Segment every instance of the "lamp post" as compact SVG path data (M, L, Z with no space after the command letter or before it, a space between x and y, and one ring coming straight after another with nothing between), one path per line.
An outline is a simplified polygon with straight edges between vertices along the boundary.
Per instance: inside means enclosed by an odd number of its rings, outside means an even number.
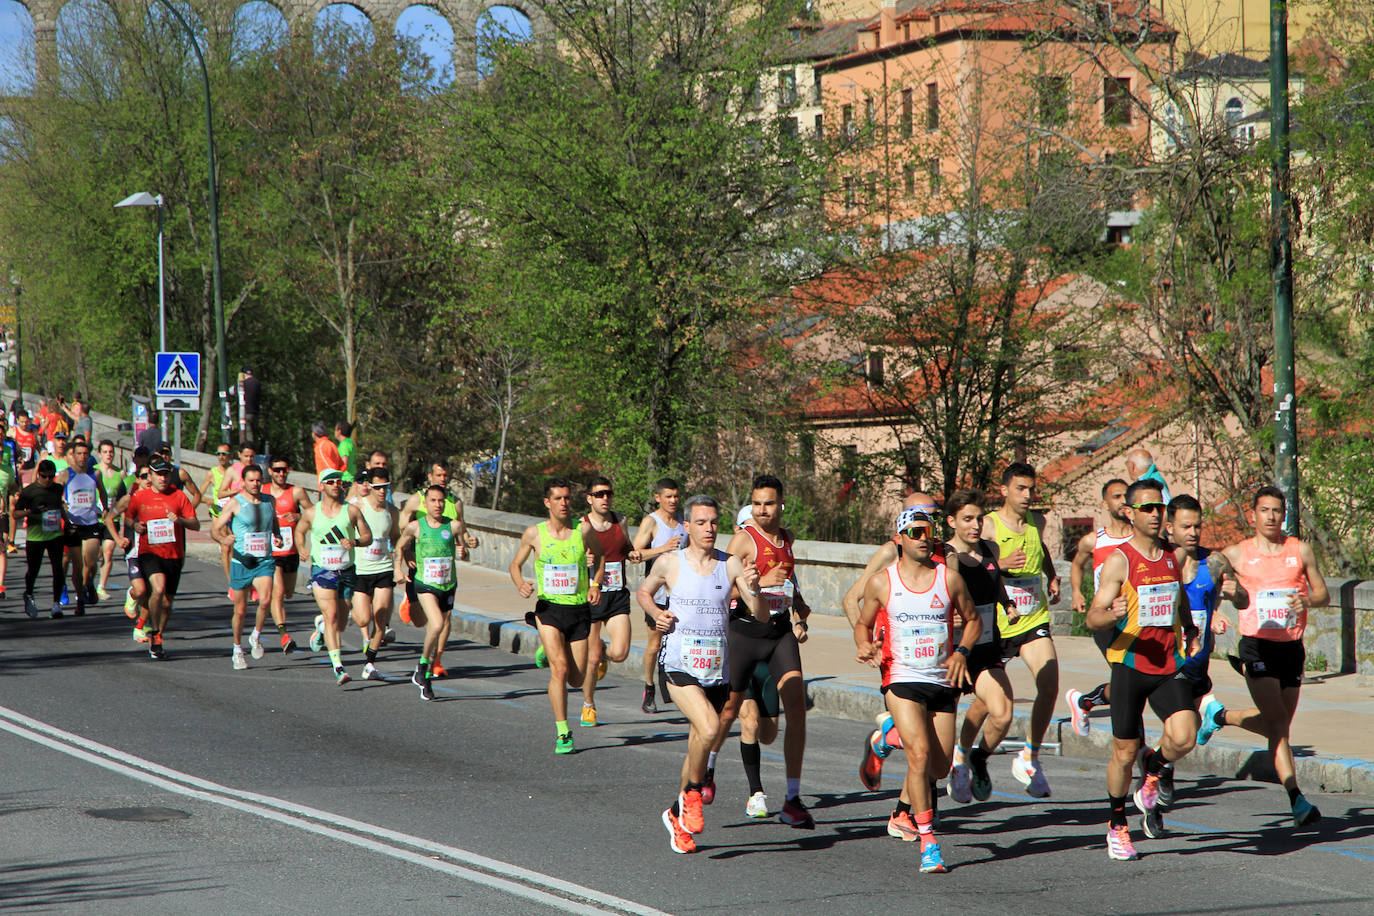
M1287 26L1287 0L1270 0L1270 100L1272 157L1271 166L1271 215L1274 225L1271 248L1273 294L1275 437L1275 483L1284 494L1287 509L1284 528L1288 535L1299 535L1300 513L1298 482L1294 324L1292 291L1293 275L1290 210L1290 162Z
M165 281L164 236L164 199L162 195L153 195L146 192L136 192L113 205L117 208L132 207L155 207L157 212L158 266L159 338L159 352L166 352ZM161 426L164 439L167 432L167 416L162 411ZM177 418L178 434L180 425L180 414ZM179 462L179 434L178 437L178 453L176 457Z
M23 388L22 333L22 320L21 305L23 286L18 276L11 268L10 277L14 292L15 310L15 346L17 389L17 402L22 406L24 402Z

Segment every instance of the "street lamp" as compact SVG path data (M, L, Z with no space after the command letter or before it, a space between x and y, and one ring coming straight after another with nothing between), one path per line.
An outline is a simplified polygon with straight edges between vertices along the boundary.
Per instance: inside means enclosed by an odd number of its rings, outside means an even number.
M14 291L15 311L15 345L17 388L17 402L22 407L24 403L23 386L22 335L22 321L21 304L23 287L18 275L11 266L10 279Z
M136 192L113 205L117 208L132 207L155 207L157 211L158 235L158 290L159 312L159 352L166 352L165 289L164 234L164 199L162 195L153 195L146 192ZM167 432L167 420L165 412L162 412L161 425L164 438Z

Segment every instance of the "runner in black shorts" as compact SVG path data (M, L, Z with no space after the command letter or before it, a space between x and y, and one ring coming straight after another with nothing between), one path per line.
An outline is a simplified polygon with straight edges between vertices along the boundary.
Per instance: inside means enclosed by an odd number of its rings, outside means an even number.
M600 475L590 482L586 498L589 510L583 521L601 545L606 569L600 602L591 606L591 619L588 647L588 670L591 675L583 679L583 698L580 725L593 728L598 722L595 700L596 684L607 672L609 662L622 662L628 657L631 633L630 620L630 592L626 581L627 563L637 556L629 537L625 518L611 509L614 493L610 480Z

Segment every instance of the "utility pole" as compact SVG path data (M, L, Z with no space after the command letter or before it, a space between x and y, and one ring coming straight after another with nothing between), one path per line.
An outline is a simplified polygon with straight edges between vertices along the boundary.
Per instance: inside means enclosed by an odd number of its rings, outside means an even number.
M1273 288L1275 439L1275 484L1284 494L1287 507L1285 529L1289 535L1298 535L1300 514L1298 486L1292 257L1290 206L1290 164L1287 29L1287 0L1270 0L1270 97L1272 157L1271 170L1271 216L1273 227L1271 254Z

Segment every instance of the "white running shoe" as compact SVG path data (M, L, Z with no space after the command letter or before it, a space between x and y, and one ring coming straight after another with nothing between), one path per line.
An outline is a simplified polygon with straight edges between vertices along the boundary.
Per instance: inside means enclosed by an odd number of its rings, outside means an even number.
M1045 777L1038 758L1026 759L1023 754L1019 753L1013 756L1011 764L1012 775L1019 782L1027 787L1027 793L1033 797L1040 798L1050 797L1051 792Z
M1066 692L1065 699L1068 706L1070 723L1075 734L1081 737L1088 737L1091 729L1091 723L1088 715L1088 711L1083 709L1080 704L1083 693L1076 689L1071 689Z
M236 648L232 655L232 666L234 670L244 670L248 667L247 663L247 659L244 653L241 649Z
M972 801L971 782L971 771L967 762L961 762L953 765L949 773L947 788L950 798L959 803L966 804Z
M368 662L363 667L361 675L364 680L369 680L379 676L376 667L372 663Z
M768 799L764 792L756 792L749 799L746 806L746 815L752 818L764 818L768 817Z
M251 654L254 659L260 659L264 657L265 649L261 642L260 636L257 634L250 633L249 641Z

